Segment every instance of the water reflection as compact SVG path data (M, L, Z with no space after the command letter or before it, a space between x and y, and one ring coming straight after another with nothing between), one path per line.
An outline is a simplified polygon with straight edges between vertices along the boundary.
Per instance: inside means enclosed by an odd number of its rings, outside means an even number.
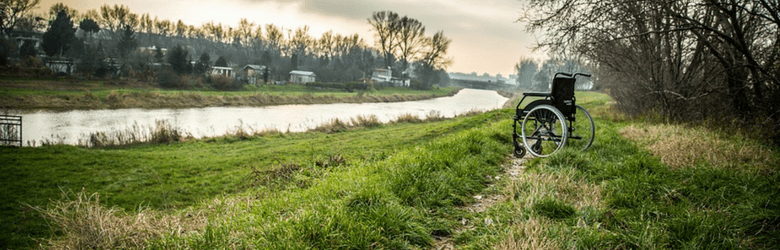
M391 121L403 114L411 114L423 118L432 111L439 112L442 116L450 117L473 110L490 110L499 108L507 99L493 91L466 89L454 96L421 101L390 103L292 105L261 107L220 107L177 109L137 109L97 110L58 112L41 111L23 115L23 140L28 141L39 141L49 139L61 140L69 144L77 144L79 139L84 139L88 134L100 131L106 132L126 130L134 125L144 128L153 126L156 120L166 120L174 126L197 137L222 135L238 126L257 130L270 129L294 132L304 131L336 118L347 121L360 115L375 115L383 122Z

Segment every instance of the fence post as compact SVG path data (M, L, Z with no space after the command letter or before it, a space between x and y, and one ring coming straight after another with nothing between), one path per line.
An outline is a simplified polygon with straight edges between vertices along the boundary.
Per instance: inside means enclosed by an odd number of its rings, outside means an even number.
M0 115L0 126L2 126L2 134L0 134L0 141L4 146L7 142L9 146L11 142L18 142L18 146L21 147L23 146L22 141L22 116L6 115ZM14 135L17 130L18 132L18 137ZM16 137L16 139L13 138Z

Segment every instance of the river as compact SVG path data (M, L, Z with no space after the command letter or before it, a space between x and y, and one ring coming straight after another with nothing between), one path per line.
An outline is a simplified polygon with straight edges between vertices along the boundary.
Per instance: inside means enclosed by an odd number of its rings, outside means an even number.
M431 112L436 112L445 117L451 117L474 110L486 111L500 108L507 99L493 91L469 89L464 89L454 96L420 101L388 103L291 105L260 107L220 107L173 109L129 109L107 110L78 110L62 112L42 111L23 114L23 140L27 142L39 142L45 140L75 144L87 138L90 133L101 132L125 131L134 127L146 128L154 127L156 121L166 120L170 124L198 138L223 135L241 126L246 129L263 130L275 129L284 132L296 132L305 131L336 118L347 121L358 116L376 115L383 123L396 119L399 115L410 114L423 118Z

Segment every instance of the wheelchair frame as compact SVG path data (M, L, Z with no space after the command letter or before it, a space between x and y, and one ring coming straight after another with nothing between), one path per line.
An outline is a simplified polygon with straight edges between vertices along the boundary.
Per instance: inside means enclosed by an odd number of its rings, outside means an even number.
M591 74L581 73L572 74L558 71L554 76L550 93L538 92L529 92L523 93L523 97L516 107L513 125L513 133L514 157L522 158L528 152L537 157L546 157L556 152L564 147L568 141L575 140L573 144L585 150L591 146L595 135L595 126L589 113L582 107L576 104L576 99L574 93L574 88L577 76L591 77ZM534 100L521 109L520 106L527 97L544 97L544 99ZM576 115L584 115L586 119L577 119ZM521 133L517 132L518 123L521 124ZM522 143L517 141L522 138Z

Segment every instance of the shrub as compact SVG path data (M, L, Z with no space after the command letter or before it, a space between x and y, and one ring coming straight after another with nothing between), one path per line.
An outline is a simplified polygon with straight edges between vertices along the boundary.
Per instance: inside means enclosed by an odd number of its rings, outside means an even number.
M239 86L241 86L239 84L235 84L233 79L228 77L220 76L209 76L208 79L208 83L215 89L224 90L228 90L235 89Z
M420 118L414 115L407 113L406 114L402 114L398 116L394 123L421 123L422 121Z
M165 120L157 120L155 129L151 133L151 138L150 142L155 143L168 143L181 141L182 137L182 132L180 132L178 128L175 128L171 125Z
M326 133L334 133L346 131L349 127L350 126L346 123L336 118L328 122L318 126L313 130L316 131Z
M380 122L377 116L372 114L373 115L365 116L359 115L355 118L351 118L351 120L352 126L359 127L369 127L367 128L377 127L382 125L382 124L381 120Z
M169 69L163 69L157 76L157 81L161 88L180 88L184 86L184 85L181 80L181 77L171 70Z

